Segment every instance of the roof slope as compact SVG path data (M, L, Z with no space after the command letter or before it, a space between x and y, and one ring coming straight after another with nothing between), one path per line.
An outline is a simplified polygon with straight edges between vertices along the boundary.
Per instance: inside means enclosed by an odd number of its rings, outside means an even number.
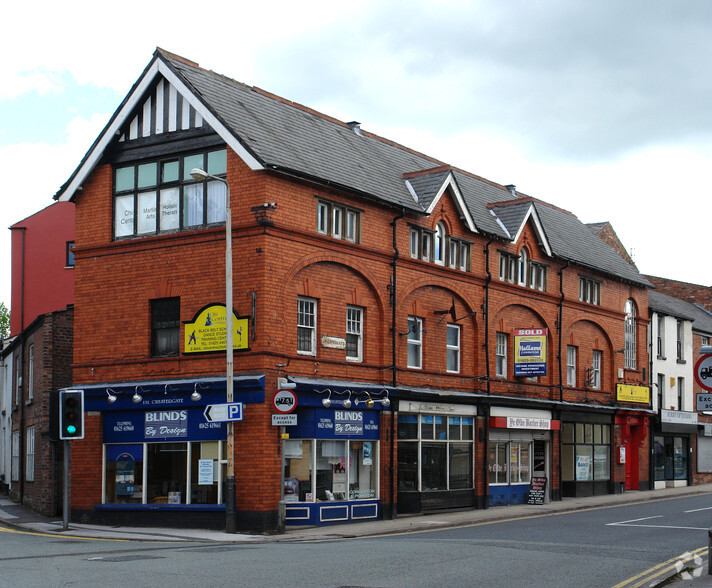
M54 198L72 200L75 192L100 159L103 152L114 140L115 132L126 120L152 82L162 76L178 89L209 125L254 169L269 169L285 172L349 191L390 206L425 215L446 186L450 187L465 206L470 229L510 242L522 228L516 224L529 222L531 204L535 203L541 238L550 244L550 250L555 257L599 270L612 276L646 286L651 284L573 215L525 195L526 206L491 207L493 203L504 203L514 198L505 187L467 172L449 166L433 158L269 93L201 68L196 64L157 48L152 60L74 173Z

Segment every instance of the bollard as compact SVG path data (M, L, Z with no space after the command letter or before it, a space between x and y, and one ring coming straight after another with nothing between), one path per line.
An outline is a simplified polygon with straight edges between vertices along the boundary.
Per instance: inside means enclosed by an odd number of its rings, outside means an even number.
M712 528L708 528L708 533L708 575L712 575Z

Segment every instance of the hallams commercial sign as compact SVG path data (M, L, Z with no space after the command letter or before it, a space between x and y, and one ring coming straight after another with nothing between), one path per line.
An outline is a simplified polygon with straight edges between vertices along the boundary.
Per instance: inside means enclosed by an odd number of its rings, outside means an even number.
M547 363L546 365L548 328L532 328L528 329L514 329L514 348L515 352L514 367L514 375L527 377L542 376L547 375Z

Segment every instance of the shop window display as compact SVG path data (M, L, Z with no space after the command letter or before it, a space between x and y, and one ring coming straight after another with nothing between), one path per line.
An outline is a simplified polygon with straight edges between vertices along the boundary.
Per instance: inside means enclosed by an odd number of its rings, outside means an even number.
M284 446L285 471L284 498L286 502L340 501L377 498L378 479L378 442L357 440L286 440Z

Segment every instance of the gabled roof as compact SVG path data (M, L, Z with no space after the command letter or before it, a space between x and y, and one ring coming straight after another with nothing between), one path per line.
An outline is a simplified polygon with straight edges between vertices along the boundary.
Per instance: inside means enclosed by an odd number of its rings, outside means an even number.
M153 58L69 179L54 197L60 200L71 200L107 150L124 132L140 108L146 110L147 98L162 83L195 110L195 119L208 126L254 170L271 170L296 176L367 198L388 206L424 215L429 213L446 190L450 189L463 219L470 230L501 240L516 241L524 223L532 221L545 250L553 256L601 271L615 277L646 286L650 283L589 230L573 215L527 197L522 204L503 205L514 198L505 187L460 169L453 168L436 159L360 129L357 124L347 124L264 91L201 68L195 63L157 48ZM167 132L157 126L155 132Z

